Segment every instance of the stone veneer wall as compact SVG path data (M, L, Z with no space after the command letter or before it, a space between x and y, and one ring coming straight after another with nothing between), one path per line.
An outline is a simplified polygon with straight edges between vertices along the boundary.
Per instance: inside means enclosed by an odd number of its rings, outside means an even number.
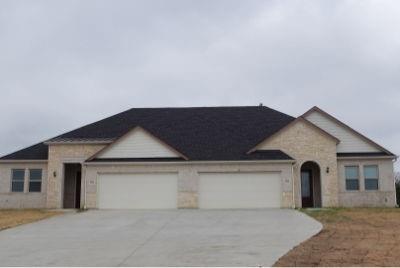
M46 208L47 175L47 163L36 163L30 162L20 163L17 162L13 163L0 163L0 208L3 209L11 208L15 209L16 208L20 209L25 208ZM25 169L25 183L24 192L16 193L18 192L11 192L11 169ZM42 183L41 192L29 192L29 169L42 169Z
M282 197L281 201L282 207L288 208L292 207L292 176L291 163L219 163L198 164L194 163L186 164L173 164L169 163L153 164L134 163L116 164L90 164L86 166L86 185L87 193L86 200L87 208L97 208L97 180L98 174L105 173L145 173L168 172L174 172L178 173L178 201L177 199L178 208L198 208L198 187L199 173L204 172L278 172L281 174L282 190Z
M274 135L259 145L256 149L277 149L283 151L297 160L294 166L294 175L295 199L296 207L301 207L301 190L300 173L302 164L308 161L312 161L318 164L320 168L321 178L322 207L331 207L338 206L338 180L337 171L336 140L335 140L301 120L299 120ZM329 173L326 172L327 167L329 167Z
M339 202L340 206L351 207L355 207L374 206L379 207L383 206L392 207L396 207L396 196L394 182L394 176L393 161L390 159L345 159L338 160L339 186ZM365 190L363 165L378 165L379 173L379 190ZM347 191L345 187L345 166L359 166L359 183L360 189L357 191Z
M47 208L62 208L62 199L63 195L62 191L63 187L64 169L64 163L83 163L86 159L90 157L100 150L106 145L102 144L67 144L53 145L49 145L48 172L47 197ZM84 178L85 170L82 166L82 178ZM82 190L82 192L82 198L84 195ZM57 175L54 178L54 173Z

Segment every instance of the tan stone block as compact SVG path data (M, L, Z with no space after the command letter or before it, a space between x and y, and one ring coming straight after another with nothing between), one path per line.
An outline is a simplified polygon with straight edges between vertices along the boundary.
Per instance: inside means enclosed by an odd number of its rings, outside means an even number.
M293 157L296 161L293 170L294 174L295 202L297 207L301 207L301 194L300 173L302 164L308 161L313 161L320 167L321 181L322 206L327 207L338 206L338 180L337 171L336 140L326 135L300 120L299 120L268 139L257 147L260 149L274 149L281 150ZM329 173L326 172L327 167L329 167Z
M62 208L62 195L61 190L62 192L63 175L64 163L81 163L90 157L103 148L106 145L96 144L71 144L53 145L49 145L48 172L48 181L49 181L47 189L47 208ZM56 172L56 176L54 179L53 173Z
M178 208L198 208L198 194L195 192L179 192L178 195Z

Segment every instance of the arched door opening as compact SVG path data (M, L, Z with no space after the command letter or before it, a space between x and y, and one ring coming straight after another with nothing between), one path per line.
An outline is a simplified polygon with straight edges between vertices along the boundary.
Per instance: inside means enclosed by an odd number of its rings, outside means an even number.
M304 163L301 167L301 190L302 206L303 208L310 207L322 207L321 184L321 173L319 165L317 163L310 161Z

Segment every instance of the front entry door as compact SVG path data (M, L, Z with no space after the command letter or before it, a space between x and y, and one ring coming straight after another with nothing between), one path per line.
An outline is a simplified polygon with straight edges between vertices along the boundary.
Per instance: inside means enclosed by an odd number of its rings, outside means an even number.
M303 170L305 171L301 171L301 187L302 203L302 207L312 207L314 206L313 201L313 187L312 174L311 170Z
M76 174L76 180L75 187L76 185L75 196L75 208L78 209L80 208L81 204L81 171L78 171Z

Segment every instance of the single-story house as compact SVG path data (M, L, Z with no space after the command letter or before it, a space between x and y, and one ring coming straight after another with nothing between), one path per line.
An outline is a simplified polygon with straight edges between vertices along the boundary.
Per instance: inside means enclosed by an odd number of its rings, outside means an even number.
M396 199L393 164L397 156L327 113L316 107L296 118L261 105L248 107L141 108L134 108L7 155L0 158L0 208L66 208L133 209L216 208L264 208L381 206L394 207Z

